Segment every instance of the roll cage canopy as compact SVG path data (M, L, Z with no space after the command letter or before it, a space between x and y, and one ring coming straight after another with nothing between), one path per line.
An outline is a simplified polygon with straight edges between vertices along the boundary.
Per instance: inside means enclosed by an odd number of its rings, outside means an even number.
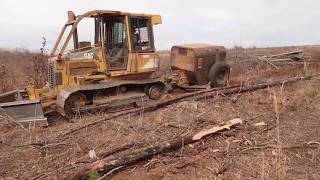
M162 19L160 15L145 14L131 13L118 11L100 10L94 10L85 13L81 15L75 15L72 11L68 11L68 20L64 25L51 52L51 57L56 56L56 55L61 56L64 52L67 47L69 42L73 35L73 37L76 43L77 41L77 28L79 23L85 18L95 18L101 16L133 16L146 17L151 19L152 26L153 25L162 24ZM66 38L65 42L63 42L62 47L58 54L56 54L59 44L60 44L68 26L72 26L71 30Z

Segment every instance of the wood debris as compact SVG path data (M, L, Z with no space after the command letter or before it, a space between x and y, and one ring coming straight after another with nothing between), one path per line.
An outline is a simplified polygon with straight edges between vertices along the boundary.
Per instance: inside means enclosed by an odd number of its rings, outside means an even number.
M151 145L124 153L121 153L117 155L107 157L99 160L84 167L79 169L78 171L74 173L68 174L65 176L71 179L81 179L89 176L90 174L98 172L103 175L120 167L131 165L147 158L149 158L157 154L167 152L184 146L185 145L192 143L201 139L209 135L215 134L224 130L229 130L233 127L238 125L242 123L242 120L238 118L239 119L233 119L222 125L206 129L203 129L195 133L182 137L176 139L163 142L155 144L156 145Z
M300 62L304 60L305 60L305 55L303 51L299 50L300 51L294 51L280 54L270 55L265 55L259 56L259 59L263 61L265 61L272 66L277 69L281 69L274 63L281 62Z

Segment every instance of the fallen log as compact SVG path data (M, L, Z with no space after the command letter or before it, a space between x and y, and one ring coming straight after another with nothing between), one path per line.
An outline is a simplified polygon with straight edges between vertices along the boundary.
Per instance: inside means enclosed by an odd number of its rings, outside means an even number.
M126 115L131 114L133 115L138 114L142 111L145 112L149 112L181 101L188 100L190 97L194 100L199 100L207 98L212 98L218 95L216 92L221 95L228 95L247 92L259 90L284 84L288 84L293 83L298 81L309 80L315 77L320 75L319 73L314 75L299 77L290 78L271 82L262 83L250 86L244 87L240 85L236 85L231 87L219 88L212 89L194 92L185 94L173 99L166 100L140 108L127 111L120 112L110 116L98 120L75 128L68 131L58 136L59 138L70 135L80 130L97 125L106 121Z
M309 142L305 143L296 145L283 146L273 145L263 145L257 146L246 148L240 151L242 153L244 153L248 151L260 150L273 149L284 149L288 150L295 149L320 149L320 143L318 142Z
M70 179L83 179L87 178L90 174L98 172L101 175L105 174L114 169L131 165L140 161L151 157L154 155L170 151L199 140L209 135L215 134L224 130L229 130L233 127L238 125L242 123L242 119L233 119L220 126L216 126L212 128L206 129L201 130L195 133L176 139L160 143L142 148L131 151L118 155L110 156L106 158L97 161L91 164L81 168L76 172L71 173L66 175L65 178Z
M278 86L280 86L284 84L289 84L294 83L300 81L310 80L314 77L319 76L320 74L315 75L300 77L290 78L283 80L274 81L269 83L263 83L250 86L236 88L234 89L227 89L223 91L219 91L220 95L227 96L225 95L230 95L239 93L243 93L255 91L273 87ZM206 92L206 94L202 94L193 98L192 100L197 101L198 101L203 99L212 98L218 95L217 94L211 93L207 94Z
M271 62L269 58L265 57L263 57L259 58L263 61L265 61L269 64L275 68L279 70L280 68Z
M304 54L303 51L300 50L298 51L289 52L285 53L279 54L268 56L271 58L269 59L274 58L288 58L286 57L293 58L291 57L295 58L294 57L298 58L303 59Z

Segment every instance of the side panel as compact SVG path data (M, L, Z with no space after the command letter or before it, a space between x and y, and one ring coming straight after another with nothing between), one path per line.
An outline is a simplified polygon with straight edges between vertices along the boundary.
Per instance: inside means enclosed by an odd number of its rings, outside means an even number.
M100 47L96 47L82 52L75 52L63 55L61 60L49 59L49 84L51 89L57 89L61 90L65 87L72 85L78 85L79 83L76 79L82 78L99 73L104 75L106 72L106 65L105 61L103 57L103 52Z
M159 68L159 62L160 58L158 54L152 53L142 53L137 55L137 68L136 66L137 72L150 72L157 71Z
M87 62L80 62L70 63L69 67L70 69L70 75L73 76L85 75L89 75L96 71L97 71L97 64L94 62L90 62L91 61Z
M172 48L171 53L171 64L173 68L175 68L188 71L195 71L195 67L194 54L191 50L184 48Z

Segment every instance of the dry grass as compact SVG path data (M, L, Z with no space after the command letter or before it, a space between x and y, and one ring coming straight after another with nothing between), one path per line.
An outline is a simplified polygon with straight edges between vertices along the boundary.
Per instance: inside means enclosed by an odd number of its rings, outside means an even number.
M47 56L43 54L39 53L33 53L26 50L1 50L0 53L0 93L16 89L21 89L28 85L33 84L37 87L42 87L46 83L47 79Z
M131 143L137 143L132 149L145 145L174 138L206 126L218 124L235 117L240 117L246 121L244 125L234 130L225 132L218 136L210 137L174 152L159 155L148 161L123 169L125 171L109 176L115 179L267 179L302 179L306 177L310 179L320 179L319 169L320 159L319 149L285 149L284 146L300 144L311 141L319 142L320 135L318 130L320 111L319 79L308 82L303 82L271 89L242 94L236 102L232 101L233 97L219 97L198 101L189 101L177 104L152 112L147 113L141 112L140 116L127 116L110 120L98 126L87 128L65 137L56 139L60 134L81 125L106 116L105 114L95 116L83 117L73 123L62 122L58 123L54 127L29 129L27 133L20 129L1 134L0 141L3 142L0 146L1 157L0 162L0 176L7 179L32 178L44 172L52 171L52 175L58 175L77 167L88 161L88 151L94 150L99 158L102 151L111 150L124 144ZM303 65L291 66L281 66L281 70L277 70L264 63L241 66L241 62L237 62L240 66L234 66L233 76L235 81L240 80L249 83L261 79L279 79L297 75L303 75L305 70ZM259 55L259 52L268 53L287 51L289 49L274 49L268 48L260 50L252 48L252 49L243 50L249 58L252 52ZM242 152L242 150L260 145L275 145L276 149L257 149L250 151ZM16 147L31 142L43 142L45 146L32 146ZM308 74L320 68L310 63L307 68ZM265 126L255 127L254 123L265 122ZM76 161L78 162L67 168L60 168ZM238 59L247 59L240 56L241 52L237 52ZM52 170L59 169L58 173Z

